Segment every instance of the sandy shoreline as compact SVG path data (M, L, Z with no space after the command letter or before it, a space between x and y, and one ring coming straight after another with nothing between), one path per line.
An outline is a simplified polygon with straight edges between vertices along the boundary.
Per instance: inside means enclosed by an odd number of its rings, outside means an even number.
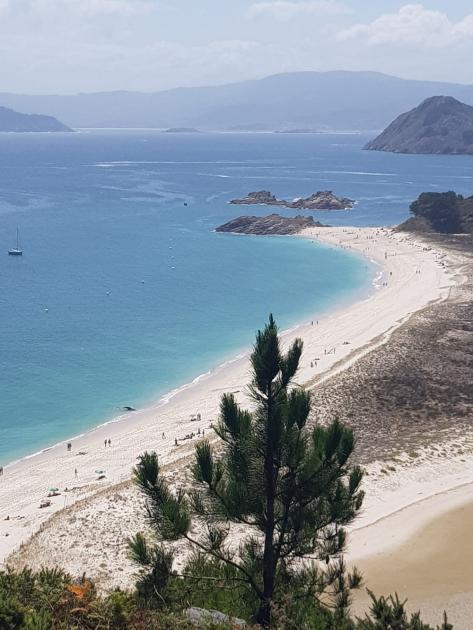
M458 630L467 630L473 626L473 551L468 541L473 523L473 483L470 482L418 501L373 524L354 533L350 540L351 558L363 574L365 585L379 595L398 594L401 600L407 599L407 609L411 612L422 611L422 619L435 627L441 620L444 609L448 613L449 621ZM362 615L369 607L370 599L366 590L362 589L355 595L353 609L354 614ZM471 478L473 471L473 458L470 453L468 465Z
M105 488L126 481L137 456L145 450L156 449L164 462L171 462L188 453L191 440L184 441L176 448L173 441L199 429L207 429L217 414L219 399L223 391L233 391L242 403L248 374L247 355L229 362L176 392L168 401L128 415L121 421L107 424L74 440L71 453L62 444L6 467L4 476L0 480L0 562L41 527L52 514ZM342 370L372 349L375 344L383 344L389 337L390 333L412 314L434 301L447 298L451 286L460 279L455 268L448 268L446 255L411 237L383 229L365 228L329 228L308 230L302 236L351 249L382 264L383 273L378 288L371 297L328 315L313 325L301 326L285 335L286 343L296 336L304 338L305 347L298 381L311 386ZM374 502L365 512L364 523L372 522L393 511L393 506ZM61 495L51 499L53 505L44 509L38 509L50 486L60 487ZM199 412L202 417L201 423L190 421L190 415ZM98 482L96 470L105 470L106 478ZM104 439L112 439L111 447L104 448Z

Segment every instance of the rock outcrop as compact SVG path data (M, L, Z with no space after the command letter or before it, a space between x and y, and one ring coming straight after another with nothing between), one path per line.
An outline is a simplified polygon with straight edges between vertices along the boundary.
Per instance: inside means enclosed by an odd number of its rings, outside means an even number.
M270 191L264 190L251 192L245 197L229 201L231 204L244 205L264 205L281 206L293 209L324 210L340 210L351 209L355 203L354 200L344 197L340 198L334 195L332 191L319 191L305 198L297 198L291 201L276 198Z
M441 96L436 96L426 100L414 109L401 115L393 122L376 138L366 145L364 149L399 153L418 154L473 154L473 108L451 97Z
M336 210L342 210L351 209L355 203L354 200L344 197L340 198L334 195L332 191L319 191L306 198L302 198L293 200L288 207L296 209L301 209Z
M277 214L260 217L256 216L241 216L230 221L216 228L216 232L228 232L242 234L269 235L289 235L299 233L305 228L318 227L326 227L319 222L314 220L312 216L306 217L302 216L290 217L284 217Z

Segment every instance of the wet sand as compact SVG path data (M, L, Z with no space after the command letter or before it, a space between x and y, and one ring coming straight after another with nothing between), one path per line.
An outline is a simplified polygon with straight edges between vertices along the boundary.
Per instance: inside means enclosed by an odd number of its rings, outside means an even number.
M378 595L398 594L401 600L408 599L407 607L412 613L421 609L423 621L435 625L441 622L444 609L448 614L449 620L456 630L470 630L473 626L473 546L470 541L473 524L473 485L469 484L458 489L422 501L353 534L351 544L353 549L352 560L363 573L365 586ZM370 599L365 589L355 596L354 612L361 614L369 608ZM353 558L360 549L373 549L377 546L387 548L377 553ZM397 540L400 544L392 544Z

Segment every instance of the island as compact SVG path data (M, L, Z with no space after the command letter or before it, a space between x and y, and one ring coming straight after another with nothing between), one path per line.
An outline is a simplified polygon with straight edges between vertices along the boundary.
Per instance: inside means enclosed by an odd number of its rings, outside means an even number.
M397 227L399 231L452 234L473 234L473 196L467 198L450 191L441 193L424 192L410 206L410 210L413 216Z
M62 123L55 118L50 116L35 114L24 114L8 108L0 106L0 132L15 132L19 133L32 132L72 132L73 130Z
M162 132L167 133L199 133L199 130L195 128L189 127L173 127L167 129Z
M284 217L277 214L272 214L267 216L241 216L230 221L216 228L215 232L227 232L241 234L270 235L291 235L296 234L307 228L311 228L318 227L322 228L326 226L319 222L314 220L312 216L306 217L299 215L295 217Z
M293 209L322 210L347 210L353 208L355 202L351 199L343 197L339 198L331 191L318 191L305 198L296 198L291 201L282 199L277 199L270 191L264 190L247 193L249 194L245 197L231 200L230 203L240 205L263 205L280 206Z
M419 106L395 119L378 137L366 144L365 149L370 150L412 154L473 154L473 107L460 102L453 97L441 96L434 96L422 102Z

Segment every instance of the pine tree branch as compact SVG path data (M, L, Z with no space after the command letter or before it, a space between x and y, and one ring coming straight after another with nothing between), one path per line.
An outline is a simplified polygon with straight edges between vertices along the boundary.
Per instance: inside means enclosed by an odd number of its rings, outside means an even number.
M242 582L248 584L247 578L237 577L229 577L227 576L223 577L199 576L182 573L176 573L177 578L178 577L200 581L222 582L224 581L229 582L227 581L236 582ZM227 589L229 590L233 587L227 587L223 585L217 588Z
M235 515L232 513L226 500L216 489L215 485L208 483L207 485L210 491L221 503L225 509L227 518L235 522L244 524L255 527L257 524L256 522L247 520L243 516ZM209 515L217 516L218 515L217 511L212 513L209 513Z
M264 595L259 587L258 587L250 573L244 569L241 565L226 557L207 547L197 540L191 538L188 534L184 534L184 538L189 542L194 545L198 547L207 554L222 562L234 567L244 575L246 576L248 582L251 586L260 599Z

